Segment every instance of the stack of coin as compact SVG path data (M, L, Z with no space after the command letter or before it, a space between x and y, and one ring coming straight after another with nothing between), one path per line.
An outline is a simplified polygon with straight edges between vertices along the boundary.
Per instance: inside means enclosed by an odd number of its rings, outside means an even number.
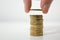
M30 31L30 35L33 36L43 36L43 16L41 15L30 15L30 26L31 24Z

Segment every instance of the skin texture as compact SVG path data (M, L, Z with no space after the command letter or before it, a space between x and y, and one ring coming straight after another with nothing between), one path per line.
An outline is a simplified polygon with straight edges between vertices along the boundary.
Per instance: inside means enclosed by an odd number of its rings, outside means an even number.
M44 14L48 13L48 11L52 2L52 0L41 0L41 2L40 6L42 10L42 11ZM32 0L22 0L24 1L25 11L27 14L29 12L32 4L32 1L31 3Z

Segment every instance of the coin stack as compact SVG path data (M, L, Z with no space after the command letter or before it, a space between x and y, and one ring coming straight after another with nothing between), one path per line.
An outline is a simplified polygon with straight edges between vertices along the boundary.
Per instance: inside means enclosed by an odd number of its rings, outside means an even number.
M30 30L30 35L33 36L43 36L43 16L41 15L30 15L30 27L31 25Z

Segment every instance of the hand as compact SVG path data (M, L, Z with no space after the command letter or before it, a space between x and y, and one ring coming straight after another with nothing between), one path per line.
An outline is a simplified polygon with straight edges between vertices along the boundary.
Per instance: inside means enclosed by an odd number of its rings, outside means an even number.
M47 13L52 2L52 0L41 0L41 6L42 12L46 14ZM32 4L31 1L33 0L24 0L25 10L26 14L27 13L30 11L31 5Z

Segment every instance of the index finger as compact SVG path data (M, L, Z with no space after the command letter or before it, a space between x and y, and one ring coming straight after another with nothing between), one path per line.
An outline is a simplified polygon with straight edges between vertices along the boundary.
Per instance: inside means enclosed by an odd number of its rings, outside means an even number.
M25 8L25 12L27 12L27 14L30 10L31 6L31 0L23 0L25 5L24 4Z

